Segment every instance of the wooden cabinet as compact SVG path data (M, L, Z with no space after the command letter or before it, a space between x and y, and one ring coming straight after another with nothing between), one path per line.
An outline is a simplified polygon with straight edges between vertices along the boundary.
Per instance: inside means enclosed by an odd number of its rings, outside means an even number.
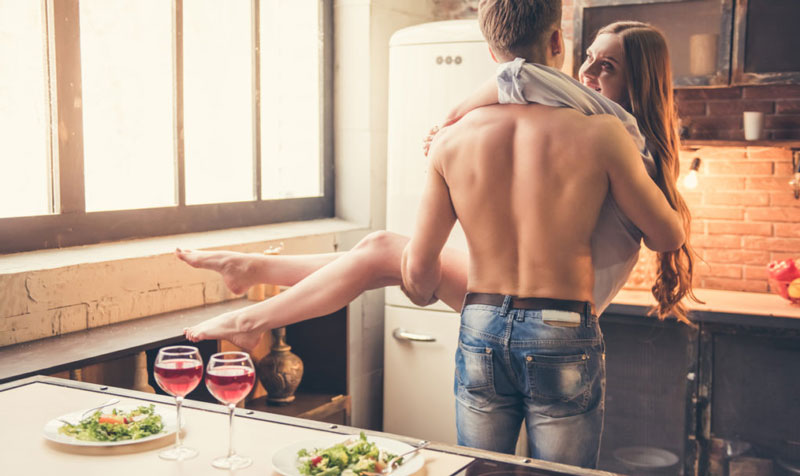
M800 83L800 36L797 30L800 19L800 3L796 0L736 0L736 7L731 59L732 63L732 84Z
M697 353L698 331L673 321L662 322L642 315L606 314L600 320L606 346L606 410L599 468L627 475L633 469L624 464L616 455L627 448L646 447L669 452L679 457L678 464L668 469L668 474L692 474L692 467L697 458L696 433L693 402L697 397Z
M319 421L346 425L350 425L350 398L348 394L347 375L347 309L344 308L332 314L290 325L286 329L286 343L291 346L291 351L303 361L304 370L302 379L295 395L295 400L287 404L277 405L267 401L267 397L261 396L246 402L246 408Z
M795 0L575 0L574 13L574 44L573 61L575 75L585 56L585 52L600 27L619 20L636 20L652 24L663 31L668 41L675 85L687 87L782 83L800 83L800 35L796 34L797 21L800 16L800 3Z
M776 474L783 474L779 469L787 464L798 466L800 462L800 360L800 329L759 327L754 325L706 323L702 325L700 344L700 385L699 420L704 448L699 463L701 474L714 465L713 448L716 441L746 443L751 456L771 461Z
M303 376L295 395L295 401L281 406L267 402L263 388L259 383L243 404L245 408L290 416L346 425L350 424L351 408L347 377L347 309L343 308L332 314L290 325L286 329L286 343L291 346L291 351L303 361L304 369ZM216 341L203 341L193 344L184 340L182 343L198 347L206 364L212 354L221 350L233 350L227 345L223 347ZM218 403L202 383L186 398L212 403ZM152 366L159 347L155 347L147 351L149 384L160 394L165 394L158 386L153 378ZM269 349L269 341L264 350L253 357L255 361Z
M781 474L781 466L800 464L800 339L800 319L713 313L696 313L697 328L692 328L673 321L660 322L649 316L640 308L613 305L600 320L606 343L607 381L605 426L601 450L600 469L626 473L631 471L615 457L615 451L625 447L644 446L669 451L679 456L679 465L671 469L669 474L694 475L714 474L723 475L732 459L718 449L731 446L747 450L742 456L771 463L775 474Z

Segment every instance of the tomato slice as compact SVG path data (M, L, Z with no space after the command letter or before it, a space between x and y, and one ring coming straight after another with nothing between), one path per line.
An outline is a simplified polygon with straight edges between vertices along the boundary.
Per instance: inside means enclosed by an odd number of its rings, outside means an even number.
M119 415L101 415L99 419L99 423L121 424L125 424L126 422L124 417Z

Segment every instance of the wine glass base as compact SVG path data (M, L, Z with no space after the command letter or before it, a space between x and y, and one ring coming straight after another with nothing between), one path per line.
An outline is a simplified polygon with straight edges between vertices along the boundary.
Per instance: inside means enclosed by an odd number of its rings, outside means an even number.
M215 467L221 469L237 469L244 468L250 466L253 462L252 458L238 455L234 454L234 455L223 457L219 457L213 460L211 464Z
M159 457L166 460L177 461L181 461L191 459L197 456L198 452L191 448L183 446L178 447L173 447L163 451L159 453Z

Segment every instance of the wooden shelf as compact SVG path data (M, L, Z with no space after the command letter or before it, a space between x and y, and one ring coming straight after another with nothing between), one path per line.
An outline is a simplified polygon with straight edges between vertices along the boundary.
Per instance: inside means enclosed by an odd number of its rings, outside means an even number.
M350 407L351 399L349 395L316 393L297 393L295 401L284 405L279 405L268 403L265 396L254 399L246 403L245 407L249 409L287 416L302 418L312 420L346 425L350 425Z

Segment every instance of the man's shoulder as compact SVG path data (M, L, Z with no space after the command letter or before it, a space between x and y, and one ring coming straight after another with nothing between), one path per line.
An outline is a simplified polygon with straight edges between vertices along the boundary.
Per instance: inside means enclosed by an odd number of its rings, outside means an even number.
M603 143L615 143L619 140L625 138L629 138L624 125L617 117L607 114L599 114L595 115L582 116L580 127L584 129L587 140L596 141Z
M550 107L546 109L529 112L530 124L534 127L543 131L560 136L568 135L574 137L575 141L590 147L596 141L603 141L610 135L616 137L620 131L625 132L624 126L616 117L604 114L592 115L587 115L570 108L561 108Z
M586 125L582 133L584 145L598 154L598 157L605 157L612 161L627 159L629 157L639 157L639 153L637 148L622 122L617 117L606 114L598 114L600 115L586 116Z

